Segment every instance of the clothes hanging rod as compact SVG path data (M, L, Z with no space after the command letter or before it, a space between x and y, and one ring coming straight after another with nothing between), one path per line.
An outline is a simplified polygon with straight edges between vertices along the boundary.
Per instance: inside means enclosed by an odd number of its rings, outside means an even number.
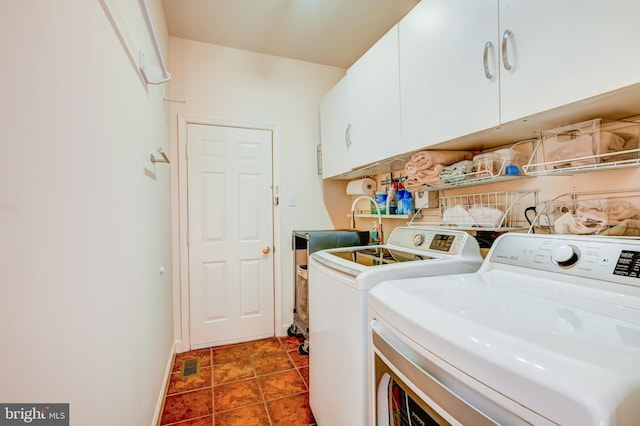
M145 81L149 84L161 84L167 82L172 78L166 67L155 31L153 25L147 5L145 0L139 0L139 2L144 20L156 55L160 66L160 76L155 68L156 67L149 67L146 63L143 50L139 52L139 67L144 77Z
M188 99L177 99L164 97L163 100L163 101L172 102L183 103L187 103L188 101Z

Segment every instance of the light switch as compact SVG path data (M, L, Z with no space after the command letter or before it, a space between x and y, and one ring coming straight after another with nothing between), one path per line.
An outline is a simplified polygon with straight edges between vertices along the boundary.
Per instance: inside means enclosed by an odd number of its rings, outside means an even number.
M296 193L289 193L288 196L288 206L292 207L296 206L297 202L297 197Z

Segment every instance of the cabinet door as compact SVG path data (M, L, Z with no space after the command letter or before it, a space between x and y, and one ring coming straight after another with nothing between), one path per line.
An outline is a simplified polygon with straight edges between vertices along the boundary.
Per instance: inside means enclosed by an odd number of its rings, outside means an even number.
M403 152L401 147L400 126L399 77L398 64L398 30L396 25L389 31L347 71L348 79L348 94L349 116L351 124L351 167L357 167L378 161Z
M407 150L415 150L499 125L499 75L498 62L499 46L494 45L498 37L498 0L423 0L399 22L400 83L403 139ZM487 41L492 43L486 47L487 72L490 76L485 75L484 51Z
M323 97L320 107L321 135L322 161L322 168L323 178L329 178L346 172L351 170L351 166L349 162L349 149L346 138L348 129L347 82L346 76Z
M634 0L595 1L586 2L578 0L541 0L526 2L518 0L500 0L500 36L507 30L512 32L507 42L508 57L512 67L510 71L501 68L501 83L502 121L507 122L640 82L640 1Z

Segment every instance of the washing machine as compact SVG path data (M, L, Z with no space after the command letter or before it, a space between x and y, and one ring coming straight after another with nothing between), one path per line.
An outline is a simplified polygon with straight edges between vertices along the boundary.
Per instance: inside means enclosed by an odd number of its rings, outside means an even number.
M378 285L368 294L370 342L369 356L371 424L382 425L428 424L435 425L504 425L629 426L640 424L640 240L617 238L518 234L510 233L497 238L478 272L457 275L388 281Z
M367 293L379 283L386 280L423 276L451 274L476 271L483 261L477 240L465 232L440 228L416 227L397 227L392 232L384 245L374 245L322 250L311 254L308 268L310 343L310 387L309 391L310 405L318 424L336 426L359 426L368 424L367 369Z

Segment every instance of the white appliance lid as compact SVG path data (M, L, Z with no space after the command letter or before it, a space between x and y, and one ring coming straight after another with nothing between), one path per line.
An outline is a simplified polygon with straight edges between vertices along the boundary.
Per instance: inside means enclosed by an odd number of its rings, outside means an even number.
M625 412L637 417L640 413L640 391L640 298L592 288L587 288L544 279L538 276L498 270L476 273L413 279L381 283L369 292L369 305L377 316L391 324L417 343L468 375L534 411L560 424L579 424L582 418L587 424L599 418L604 424L615 421L615 416Z
M478 269L474 266L482 263L482 258L477 241L467 233L462 231L429 227L396 227L390 235L387 244L374 246L365 246L345 247L323 250L311 254L311 259L332 269L340 271L353 277L376 274L376 283L388 279L404 278L416 275L407 271L411 270L423 269L428 261L430 268L439 267L431 273L422 275L447 274ZM350 254L378 248L390 251L399 263L386 264L381 260L374 265L362 264L353 261ZM457 271L448 267L453 262L472 265L472 267L462 267ZM399 273L394 277L394 271L405 271L404 275ZM382 269L387 271L385 275L379 275ZM448 265L442 267L437 265Z

